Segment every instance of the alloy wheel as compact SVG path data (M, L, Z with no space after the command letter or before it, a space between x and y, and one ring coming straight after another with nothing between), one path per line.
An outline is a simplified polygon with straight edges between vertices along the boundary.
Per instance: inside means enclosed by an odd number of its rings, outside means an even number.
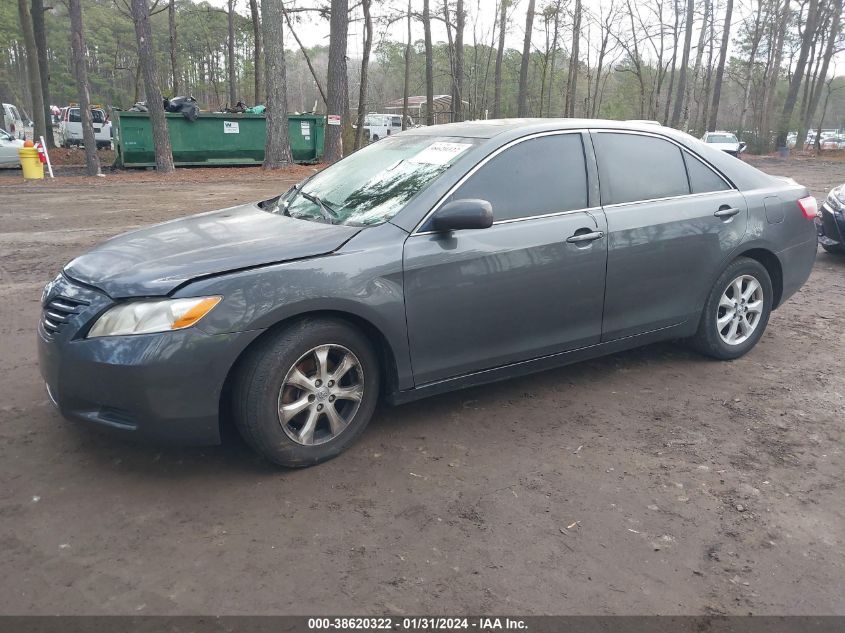
M744 343L754 332L760 323L764 307L762 284L752 275L741 275L730 282L720 298L717 310L716 327L722 341L728 345L735 346Z
M341 345L330 344L316 347L303 354L288 372L279 393L278 404L279 421L286 434L295 442L302 445L317 445L331 441L347 428L359 409L364 392L364 376L361 364L353 352Z

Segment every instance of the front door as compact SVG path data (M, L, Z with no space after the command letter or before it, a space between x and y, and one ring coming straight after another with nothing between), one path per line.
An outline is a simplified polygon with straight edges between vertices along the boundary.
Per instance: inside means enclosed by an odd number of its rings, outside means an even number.
M606 263L605 221L601 210L590 208L583 141L580 133L553 133L523 139L496 152L478 166L445 201L468 198L487 199L493 206L494 225L487 229L434 233L426 230L426 225L406 240L404 252L404 281L407 323L416 386L594 344L600 340Z
M747 207L744 197L711 167L687 150L664 138L647 134L597 131L592 134L599 171L603 206L608 226L608 251L606 297L602 341L609 341L698 319L701 304L720 265L741 242L747 228Z

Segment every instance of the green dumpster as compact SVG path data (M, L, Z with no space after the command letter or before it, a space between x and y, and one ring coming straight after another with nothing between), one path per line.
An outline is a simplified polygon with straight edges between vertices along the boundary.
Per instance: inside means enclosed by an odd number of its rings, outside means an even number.
M228 166L258 164L263 163L266 132L266 118L262 114L201 113L195 121L189 121L180 113L167 113L166 115L175 166ZM116 152L115 162L118 167L147 167L155 165L153 140L148 112L118 112L114 132ZM289 132L293 160L298 163L317 163L322 159L324 146L325 117L311 114L289 115Z

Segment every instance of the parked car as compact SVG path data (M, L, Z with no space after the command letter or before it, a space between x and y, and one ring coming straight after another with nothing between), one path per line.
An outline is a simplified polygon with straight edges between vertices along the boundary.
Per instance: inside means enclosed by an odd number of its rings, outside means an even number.
M58 127L58 136L57 141L61 147L69 148L73 146L83 146L83 136L80 111L80 107L70 107L63 108ZM100 108L92 108L93 128L98 149L111 147L112 133L112 124L108 121L105 111Z
M2 110L3 120L2 118L3 129L16 139L25 140L25 124L18 110L13 104L3 103Z
M681 132L648 124L569 119L462 122L414 129L372 144L271 199L180 219L115 237L71 261L44 289L38 333L39 364L51 398L64 416L128 434L192 443L219 443L221 420L230 415L248 443L269 460L287 466L307 466L331 458L349 446L365 428L380 397L393 404L533 372L666 339L689 339L699 352L718 359L734 359L750 351L764 333L770 314L806 282L816 256L816 203L803 185L767 174Z
M737 158L746 148L746 144L738 140L735 134L728 132L720 132L708 132L702 138L703 141L722 151L731 155Z
M816 221L819 244L828 252L836 254L845 254L845 185L841 185L831 190L821 207L820 215Z
M821 139L821 143L820 146L822 150L834 150L845 149L845 137L837 136L830 136Z
M368 132L370 140L374 142L391 135L402 131L402 115L396 115L371 113L366 116L364 128Z
M5 166L20 166L20 160L18 150L24 145L24 141L16 138L4 130L0 130L0 165Z

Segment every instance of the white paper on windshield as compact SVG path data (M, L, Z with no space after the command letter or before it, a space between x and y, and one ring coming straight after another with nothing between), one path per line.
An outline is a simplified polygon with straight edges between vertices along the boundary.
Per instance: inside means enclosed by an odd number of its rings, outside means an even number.
M436 165L444 165L469 148L471 144L462 143L436 142L409 158L409 162Z

